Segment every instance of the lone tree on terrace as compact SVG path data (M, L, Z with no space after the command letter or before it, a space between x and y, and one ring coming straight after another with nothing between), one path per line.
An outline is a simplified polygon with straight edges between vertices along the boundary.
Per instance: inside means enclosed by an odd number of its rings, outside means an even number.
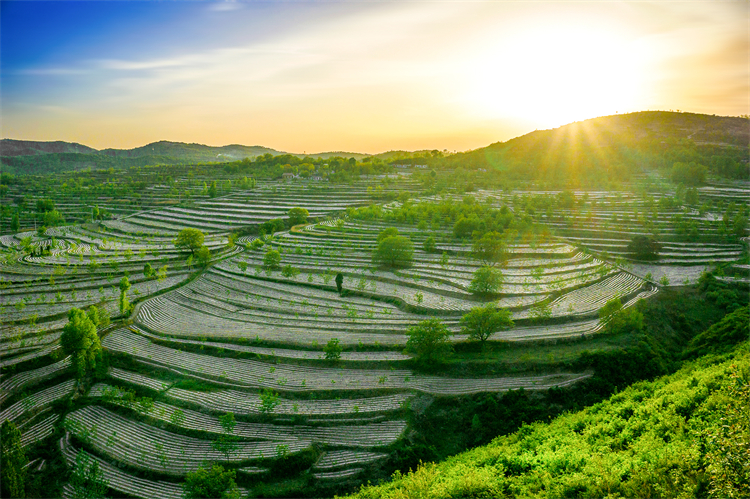
M292 226L306 223L309 216L309 213L307 209L298 207L290 209L288 213L290 224Z
M504 264L507 257L507 248L504 240L501 234L497 232L490 232L485 234L479 239L474 242L472 249L472 255L479 260L485 265L492 266L499 264Z
M408 334L409 338L406 345L406 351L415 354L417 362L423 364L427 364L431 362L441 362L451 353L452 347L449 341L450 333L443 323L435 318L430 318L419 323L408 330Z
M275 250L269 249L266 253L263 260L263 267L270 270L274 270L279 268L281 263L281 255L279 251Z
M68 315L69 322L64 326L62 335L60 341L64 352L73 357L73 363L77 370L78 378L83 378L87 372L92 371L96 366L97 359L101 358L101 344L97 333L96 325L82 309L72 308Z
M174 242L175 246L178 248L184 248L190 250L192 255L195 255L196 251L202 247L204 243L205 236L200 230L192 228L186 228L181 230Z
M483 296L489 296L500 292L503 282L503 276L500 270L494 267L488 266L483 266L476 271L468 289L471 293Z
M463 326L463 333L468 334L470 339L480 341L483 350L486 340L497 331L511 329L515 325L511 319L511 313L506 309L496 309L494 305L491 303L483 307L475 307L462 317L461 322Z
M658 254L661 250L661 246L657 241L650 237L643 235L635 235L627 247L628 252L635 255L637 259L650 260L658 258Z
M397 235L386 237L379 241L376 249L372 257L373 263L384 265L391 267L408 267L413 262L413 244L407 237Z

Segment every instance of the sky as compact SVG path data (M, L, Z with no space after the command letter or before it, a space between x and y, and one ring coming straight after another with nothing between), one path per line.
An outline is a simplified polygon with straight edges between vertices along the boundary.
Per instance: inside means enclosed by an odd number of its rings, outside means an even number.
M423 1L45 1L0 1L0 108L3 139L75 141L95 148L130 148L161 140L220 145L259 145L294 153L333 151L374 153L399 149L464 151L540 130L599 116L647 110L673 110L729 116L750 115L750 1L725 1Z

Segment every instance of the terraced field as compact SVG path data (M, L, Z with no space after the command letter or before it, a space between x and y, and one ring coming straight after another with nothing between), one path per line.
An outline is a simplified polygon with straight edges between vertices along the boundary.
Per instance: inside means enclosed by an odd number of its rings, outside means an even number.
M407 220L392 222L356 218L350 208L370 204L375 178L346 187L274 184L182 205L137 212L95 225L57 227L40 236L35 231L2 236L2 340L0 344L0 417L18 424L26 449L55 448L70 466L80 453L99 463L113 493L143 498L180 496L185 475L212 461L236 470L242 491L251 491L260 483L301 482L322 492L342 489L391 472L393 453L410 438L410 419L438 398L567 387L591 373L554 371L487 376L427 374L415 368L411 354L405 351L410 328L435 316L452 332L452 343L466 342L460 319L474 307L491 303L509 310L516 326L493 335L489 343L525 345L585 341L603 330L597 311L608 301L619 297L626 308L658 292L660 284L635 268L611 259L634 231L624 217L608 229L619 234L612 241L578 234L538 241L516 240L508 246L500 294L483 299L470 291L471 282L482 263L473 256L471 240L455 238L451 226L434 222L428 231ZM114 324L99 331L109 366L94 379L78 380L59 343L69 309L96 305L108 310ZM379 233L392 226L414 243L413 264L399 270L376 267L371 261ZM665 247L662 263L736 259L742 250L733 244L711 246L674 242ZM567 222L545 221L561 230L580 220L599 230L600 218L609 220L623 202L637 201L608 193L591 193L597 204L590 214L564 213ZM228 244L230 232L284 217L295 207L303 207L320 222L299 225L258 241L257 231L247 230ZM206 266L186 262L187 253L172 244L177 232L188 227L203 230L212 256ZM481 191L473 195L478 202L499 207L519 194ZM118 309L119 280L129 278L128 298L136 305L131 313ZM338 360L328 359L324 348L334 338L343 349ZM269 269L264 260L269 249L280 252L281 266ZM404 180L391 186L395 194L418 187ZM143 265L164 270L157 276L146 276ZM335 275L343 276L343 292L337 292ZM425 251L428 237L434 239L435 247ZM230 412L237 424L223 424ZM398 201L383 208L396 210Z

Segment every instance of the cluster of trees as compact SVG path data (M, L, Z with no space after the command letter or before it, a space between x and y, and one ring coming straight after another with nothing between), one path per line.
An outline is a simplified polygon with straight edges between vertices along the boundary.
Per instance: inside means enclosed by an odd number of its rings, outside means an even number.
M406 351L414 354L416 363L424 367L430 367L445 361L452 351L452 345L450 341L451 333L438 318L429 318L410 328L407 333L409 338L406 345ZM515 325L511 318L511 313L506 309L499 309L491 303L481 307L474 307L461 318L462 333L467 335L471 341L478 341L483 349L487 340L496 332L511 329Z

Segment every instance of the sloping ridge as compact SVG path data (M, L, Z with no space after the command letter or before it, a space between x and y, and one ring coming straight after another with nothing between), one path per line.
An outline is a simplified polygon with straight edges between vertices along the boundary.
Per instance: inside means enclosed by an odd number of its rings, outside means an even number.
M2 139L0 142L0 156L23 156L43 154L69 153L97 154L97 150L81 144L62 141L33 141L9 139Z

